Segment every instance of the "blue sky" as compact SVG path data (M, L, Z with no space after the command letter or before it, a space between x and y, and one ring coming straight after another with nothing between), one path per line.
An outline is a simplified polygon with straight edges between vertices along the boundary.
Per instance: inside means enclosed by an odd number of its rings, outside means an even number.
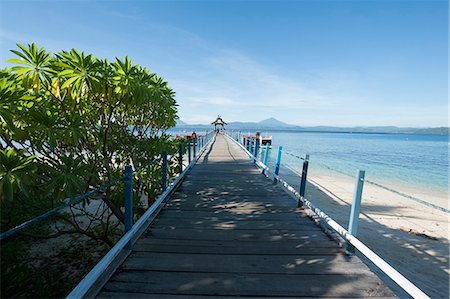
M272 116L292 124L304 125L363 126L388 125L426 127L448 125L448 18L449 10L447 1L382 0L326 1L319 0L279 1L20 1L1 1L0 67L7 66L6 60L13 55L8 51L15 48L15 43L27 43L34 42L52 52L74 48L109 58L129 56L133 62L147 67L166 79L176 92L180 118L189 123L208 123L220 113L226 121L258 121Z

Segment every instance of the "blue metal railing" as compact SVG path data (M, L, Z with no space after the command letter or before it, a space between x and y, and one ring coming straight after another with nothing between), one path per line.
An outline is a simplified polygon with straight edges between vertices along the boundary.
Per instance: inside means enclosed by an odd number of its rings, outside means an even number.
M50 217L55 215L63 210L80 202L116 184L121 181L124 181L124 188L125 226L125 232L129 231L133 224L133 216L132 194L133 174L138 173L147 168L163 160L162 167L162 188L163 192L167 189L168 181L167 175L168 173L168 168L167 161L176 156L180 167L179 173L181 173L183 169L183 149L181 143L177 150L173 153L169 155L165 151L159 156L145 164L133 170L131 165L127 165L125 168L125 175L117 178L84 194L71 198L66 199L63 204L53 209L23 223L14 227L7 231L0 234L0 242L10 237L19 233L25 229ZM191 148L194 148L194 157L197 150L200 151L200 145L205 145L207 140L210 140L212 136L212 132L193 140L188 141L188 148L189 164L191 161Z
M190 160L190 162L184 169L160 196L156 200L152 205L132 227L129 231L125 233L122 237L114 246L96 265L69 294L66 298L81 298L88 297L89 294L95 297L95 291L96 283L108 269L112 271L110 267L115 260L118 259L120 253L125 249L127 254L129 254L133 245L132 242L136 239L146 226L150 225L149 219L157 212L161 205L168 197L190 168L195 164L197 160L206 149L215 136L214 132L210 132L198 139L202 141L194 140L188 144L188 153L190 148L194 148L198 146L198 154L192 157L188 154ZM201 141L202 147L197 144Z
M410 295L414 298L430 298L428 296L400 273L359 240L356 236L359 214L359 210L361 202L362 189L364 181L364 171L359 170L355 182L355 191L350 218L350 225L349 230L345 229L305 197L305 191L307 176L309 159L309 155L306 155L305 158L291 154L304 161L301 177L300 191L298 192L290 185L279 176L279 171L282 149L279 145L276 164L274 173L267 165L267 160L264 158L264 163L257 159L257 157L246 147L245 140L240 138L240 133L232 134L227 136L242 147L258 167L262 169L263 174L269 173L273 175L275 182L279 182L298 199L298 206L304 206L308 208L312 211L325 223L327 227L333 230L337 233L346 241L345 246L347 253L354 254L354 249L356 248L391 279ZM266 151L270 148L267 145Z
M377 182L370 180L364 179L364 182L374 186L376 186L385 190L391 192L407 199L415 201L419 203L438 210L448 213L450 213L450 209L445 208L437 205L425 200L405 193L394 189ZM252 144L254 143L253 138L243 138L244 136L239 132L234 131L230 136L241 144L251 153L253 153ZM285 154L296 159L304 161L308 160L309 154L303 157L282 149L282 146L278 150L278 154L275 168L275 172L278 176L280 165L281 153ZM329 166L323 163L315 161L314 164L319 165L325 168L335 172L339 173L348 177L354 177L353 175ZM303 174L307 175L304 170L305 164L303 161L302 172L301 177ZM267 165L267 160L265 160L264 165ZM264 150L264 146L260 148Z
M394 189L386 186L377 182L372 181L370 180L364 179L364 182L378 187L403 197L417 202L432 208L448 213L450 213L450 209L445 208L419 198ZM348 177L352 177L354 176L348 173L331 167L323 163L317 162L314 163L317 164L325 168L335 172L339 173ZM285 151L286 154L290 156L298 159L305 160L305 158L299 156Z

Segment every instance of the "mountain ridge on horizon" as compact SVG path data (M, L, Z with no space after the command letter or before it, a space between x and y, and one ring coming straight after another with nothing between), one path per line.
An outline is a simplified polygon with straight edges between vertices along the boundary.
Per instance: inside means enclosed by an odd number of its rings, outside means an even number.
M449 131L449 127L429 127L425 128L403 127L399 127L390 125L384 126L354 126L350 127L328 126L321 125L315 126L302 126L289 124L281 121L273 117L268 118L257 122L244 122L236 121L228 123L227 128L231 129L252 130L250 129L265 130L270 129L303 131L316 132L341 132L364 133L394 133L427 134L450 135ZM212 126L209 124L189 124L178 118L176 128L208 128Z

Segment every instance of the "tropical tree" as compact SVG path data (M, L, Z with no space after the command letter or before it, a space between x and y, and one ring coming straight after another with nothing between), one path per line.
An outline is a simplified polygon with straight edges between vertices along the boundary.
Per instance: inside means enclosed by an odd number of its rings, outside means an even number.
M29 218L60 204L65 200L99 186L123 174L124 165L131 164L136 168L155 158L164 149L175 150L177 145L164 132L175 125L177 109L174 92L163 78L138 65L134 65L128 57L111 62L74 49L53 54L48 52L32 43L27 46L19 45L17 50L11 50L17 56L7 61L15 66L0 71L0 175L1 229L6 230ZM115 235L120 234L119 222L123 220L123 206L121 193L117 186L108 188L98 199L103 203L104 208L96 209L89 208L92 199L87 199L81 206L71 207L69 211L57 216L65 225L52 228L50 234L78 233L102 241L111 246ZM161 190L156 178L158 171L157 167L139 176L134 190L137 195L148 194L152 200ZM90 220L89 224L80 222L80 213Z

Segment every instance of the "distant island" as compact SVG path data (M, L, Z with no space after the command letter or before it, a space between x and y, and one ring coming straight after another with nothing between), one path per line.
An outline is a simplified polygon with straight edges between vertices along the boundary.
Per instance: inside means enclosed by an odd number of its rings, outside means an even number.
M371 126L343 127L321 126L300 126L288 124L276 119L272 117L258 122L229 122L227 126L228 129L248 130L272 130L293 131L316 132L354 133L371 133L394 134L422 134L445 135L449 135L450 129L449 127L420 128L387 126ZM177 120L176 128L184 129L193 128L211 128L211 125L199 124L189 124L181 120Z

